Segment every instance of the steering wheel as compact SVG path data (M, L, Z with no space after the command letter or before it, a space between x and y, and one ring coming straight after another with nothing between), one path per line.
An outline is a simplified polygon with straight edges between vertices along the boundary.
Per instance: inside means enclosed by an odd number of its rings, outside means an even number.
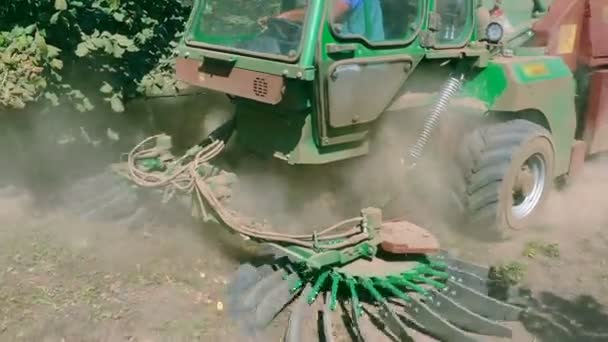
M268 28L267 30L268 34L274 37L279 40L287 42L292 42L299 41L301 36L302 26L300 23L280 18L272 17L268 19L266 24Z

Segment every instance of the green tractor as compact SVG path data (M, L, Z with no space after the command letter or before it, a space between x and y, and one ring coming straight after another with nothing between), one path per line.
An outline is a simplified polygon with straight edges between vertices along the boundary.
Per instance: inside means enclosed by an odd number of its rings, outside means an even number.
M244 239L267 247L260 260L240 266L231 286L229 309L252 333L268 325L284 308L291 308L285 341L335 340L342 332L356 340L410 339L422 333L446 341L488 340L485 336L511 337L512 331L501 322L519 319L524 309L490 295L503 286L490 279L490 269L453 258L441 249L433 234L407 221L385 218L395 195L383 189L358 216L308 234L286 234L241 216L228 205L235 176L210 163L222 152L233 134L239 147L295 165L325 165L363 158L387 147L384 143L396 144L398 153L389 158L398 165L402 185L425 176L425 160L439 161L435 166L447 171L446 186L440 189L451 206L461 208L464 227L479 227L493 238L502 238L529 225L534 220L555 180L574 174L587 152L585 141L599 143L592 131L581 129L581 111L575 100L580 79L574 76L577 63L570 58L580 44L585 1L554 1L550 11L541 0L499 1L461 0L196 0L176 56L176 77L189 84L227 94L234 106L234 115L204 140L181 155L173 155L173 138L163 134L142 141L116 169L139 187L161 189L166 198L181 192L203 219L214 219ZM386 141L378 131L382 125L390 127L399 139ZM385 178L389 166L378 163L373 172L376 178Z
M528 225L542 205L554 179L569 172L576 127L574 79L568 65L559 57L546 56L542 47L526 47L531 39L533 16L541 16L546 9L539 1L520 1L511 5L513 16L496 16L482 2L461 0L435 1L402 0L353 1L353 9L339 1L276 1L242 3L237 1L231 6L205 1L196 2L183 40L177 51L177 77L189 84L230 94L235 106L234 125L239 145L263 155L275 156L290 164L328 164L363 156L385 147L376 130L378 125L390 126L396 135L402 134L401 146L402 182L407 184L408 171L419 162L425 148L434 147L433 160L439 160L449 173L448 183L453 206L460 207L467 226L478 226L499 239ZM511 20L511 26L502 25L503 19ZM383 206L385 202L377 201L373 206Z

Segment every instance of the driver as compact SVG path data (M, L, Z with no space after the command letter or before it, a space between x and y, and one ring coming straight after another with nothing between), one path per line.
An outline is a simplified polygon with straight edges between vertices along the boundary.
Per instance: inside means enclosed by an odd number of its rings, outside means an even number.
M332 17L332 23L342 22L343 26L340 32L343 35L360 35L371 41L380 41L384 40L384 36L383 21L381 7L379 0L333 0ZM278 18L296 22L303 22L306 12L306 7L291 10L281 13L275 17ZM370 26L366 31L366 7L370 7L371 13L368 13Z

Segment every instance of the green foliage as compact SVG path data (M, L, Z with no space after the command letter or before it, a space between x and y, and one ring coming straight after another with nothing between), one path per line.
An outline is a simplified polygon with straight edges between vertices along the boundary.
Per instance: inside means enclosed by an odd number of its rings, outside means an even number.
M90 111L100 104L107 105L116 112L124 111L124 102L139 96L155 94L171 95L177 92L177 84L169 71L172 61L168 59L190 11L177 0L12 0L9 5L0 7L0 18L7 19L0 21L0 107L23 108L29 102L45 99L55 106L64 101L70 102L81 112Z
M522 263L518 262L510 262L497 267L493 267L491 271L490 278L491 279L509 286L513 286L518 284L524 279L526 270L526 266Z
M232 35L247 34L254 32L259 32L260 28L258 24L259 19L266 16L276 15L280 12L281 4L281 0L251 0L247 1L237 0L211 0L206 3L204 11L203 29L206 34L211 35L224 35L228 33Z
M524 248L523 255L530 258L534 258L539 255L539 254L549 258L558 258L560 255L559 244L546 244L542 242L538 241L531 241L526 244Z
M34 101L37 97L47 86L47 77L52 76L56 79L60 76L56 73L63 68L63 63L58 57L59 49L45 43L44 32L40 32L33 24L27 27L16 27L10 31L0 32L0 105L19 109L24 108L27 102ZM51 102L56 103L57 99L49 93L48 97Z
M147 96L153 97L156 96L165 96L176 95L180 90L185 89L186 85L174 78L174 73L175 59L171 57L165 57L160 60L158 65L150 72L142 78L138 85L137 91Z

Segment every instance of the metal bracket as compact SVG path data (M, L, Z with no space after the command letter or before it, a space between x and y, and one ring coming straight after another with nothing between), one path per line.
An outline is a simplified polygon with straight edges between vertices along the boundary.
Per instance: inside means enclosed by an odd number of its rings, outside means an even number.
M420 45L425 48L431 48L435 46L436 45L436 41L435 32L427 31L422 31L420 34Z
M441 15L436 12L430 12L428 18L428 30L431 31L436 32L440 30L441 26Z

